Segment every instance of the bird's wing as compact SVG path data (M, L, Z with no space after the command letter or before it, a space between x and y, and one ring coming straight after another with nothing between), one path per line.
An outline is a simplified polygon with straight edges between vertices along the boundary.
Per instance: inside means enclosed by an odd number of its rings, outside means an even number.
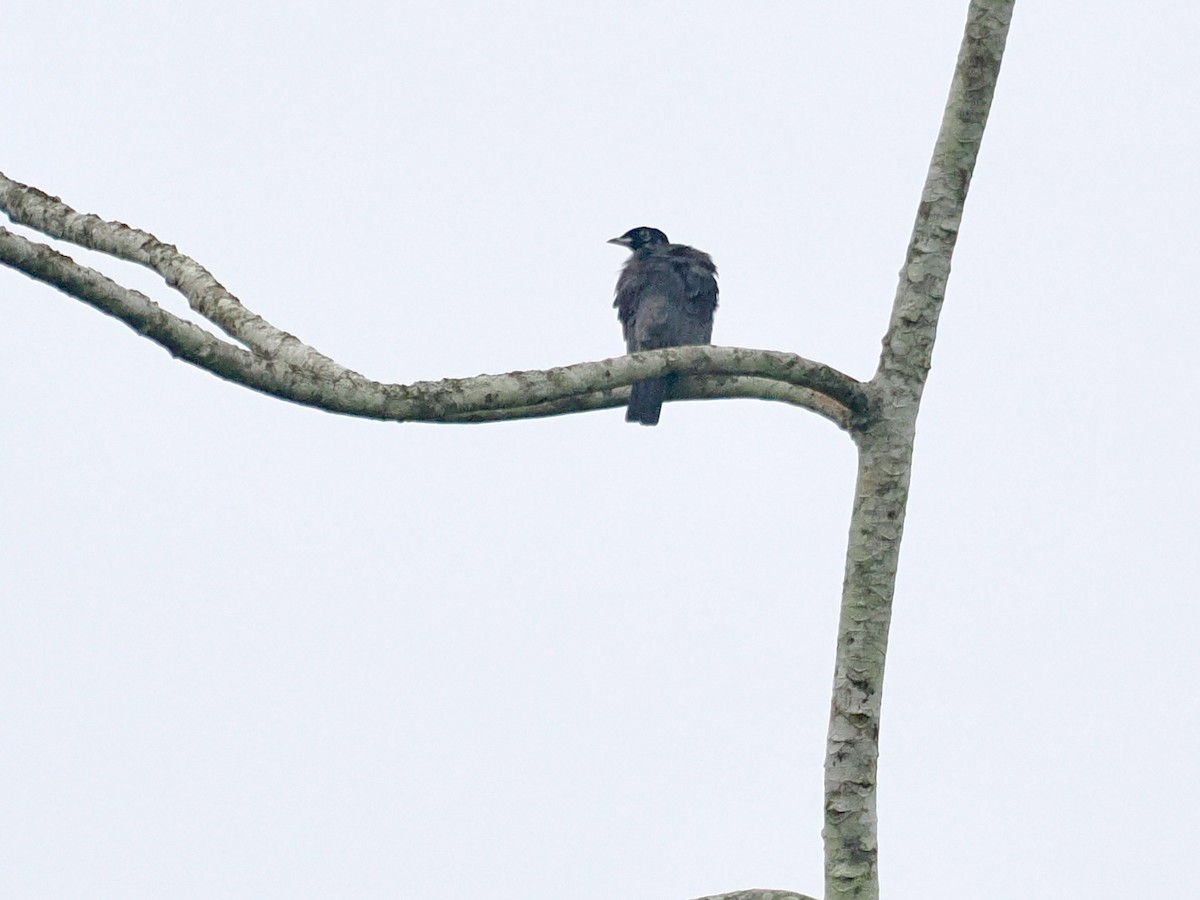
M709 313L716 308L718 299L717 270L708 254L690 247L676 245L672 247L674 263L684 284L685 293L689 304L699 309L707 306Z
M713 316L718 304L719 291L716 279L716 269L709 254L684 246L676 249L673 260L684 288L684 300L681 307L682 314L675 326L674 342L680 344L698 344L709 343L711 339Z

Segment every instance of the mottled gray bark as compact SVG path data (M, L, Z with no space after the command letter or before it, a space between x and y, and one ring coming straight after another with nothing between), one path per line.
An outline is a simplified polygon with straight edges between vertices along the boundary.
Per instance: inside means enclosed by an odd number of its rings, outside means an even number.
M964 204L991 103L1007 35L1014 0L975 0L970 6L966 31L899 284L877 372L866 386L875 415L853 432L859 450L858 472L848 545L826 761L825 804L826 900L851 897L872 900L878 897L876 781L884 668L899 550L908 496L916 418L930 365L938 320Z
M814 900L809 896L787 891L764 889L750 889L736 892L699 898L697 900Z
M146 232L76 212L59 199L0 175L0 207L13 221L53 237L151 268L185 297L190 307L238 342L225 341L162 308L145 295L125 287L49 247L0 228L0 262L48 284L120 320L181 359L218 376L280 398L342 414L404 422L484 422L553 415L627 405L630 383L669 372L710 378L683 379L675 385L674 398L758 397L792 404L814 411L847 429L868 407L859 381L831 368L789 353L706 346L672 348L559 368L400 385L375 382L340 364L254 314L195 261Z
M337 413L392 421L483 422L554 415L626 405L631 383L673 372L682 375L673 388L672 399L751 397L780 401L814 411L851 433L858 447L859 461L846 564L825 771L826 900L845 897L877 899L876 774L884 661L909 483L915 424L962 212L1000 66L1014 0L973 0L950 94L921 201L877 371L865 385L829 367L786 352L707 346L678 347L552 369L400 385L376 382L340 364L252 313L202 266L149 233L74 211L60 200L0 175L0 207L12 221L52 237L148 267L184 296L191 308L233 339L223 340L53 249L0 227L0 262L115 317L181 359L225 379L274 396ZM796 893L759 889L721 895L704 900L809 900Z

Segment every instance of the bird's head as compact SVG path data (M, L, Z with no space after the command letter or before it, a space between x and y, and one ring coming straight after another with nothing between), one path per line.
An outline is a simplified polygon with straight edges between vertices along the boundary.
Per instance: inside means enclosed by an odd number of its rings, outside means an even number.
M642 226L631 229L619 237L611 239L606 242L623 246L635 251L642 247L660 244L665 244L669 242L667 237L661 230L650 227Z

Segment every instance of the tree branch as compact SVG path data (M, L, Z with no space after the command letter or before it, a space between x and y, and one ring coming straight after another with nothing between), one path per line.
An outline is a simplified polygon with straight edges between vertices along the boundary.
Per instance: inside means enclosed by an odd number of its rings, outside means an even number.
M972 0L948 100L923 192L878 370L868 386L877 400L877 416L856 433L859 452L857 484L850 526L825 767L825 840L826 899L876 900L879 896L876 803L876 784L883 677L899 553L909 488L916 418L931 359L937 323L965 201L996 84L1014 0Z
M750 889L736 892L699 898L697 900L813 900L810 896L787 891L767 889Z
M680 380L672 396L678 399L753 397L782 401L813 410L846 430L864 420L872 406L862 383L827 366L782 352L706 346L671 348L541 371L530 371L400 385L372 381L318 355L305 355L298 340L291 345L294 352L273 356L255 354L220 339L168 311L143 294L123 286L47 246L0 228L0 261L116 317L179 358L216 375L273 396L336 413L403 422L479 422L509 420L619 406L628 401L628 385L640 379L674 372L692 377ZM306 365L315 358L315 371Z
M843 406L826 396L808 388L750 376L717 376L691 377L683 376L667 399L682 401L706 399L754 399L775 401L807 409L826 418L843 430L851 431L859 420ZM574 412L623 407L629 402L629 387L620 387L514 409L485 410L446 417L446 422L482 422L544 417Z
M964 38L901 275L875 381L896 389L903 385L916 395L908 400L915 403L929 371L937 325L966 198L984 132L1001 63L1014 4L1013 0L976 0L970 4Z
M167 285L181 293L191 308L236 340L265 359L275 359L308 370L318 377L335 381L363 376L344 367L248 310L199 263L147 232L89 214L80 214L56 197L10 179L0 172L0 207L14 223L27 226L51 237L146 267L162 277Z

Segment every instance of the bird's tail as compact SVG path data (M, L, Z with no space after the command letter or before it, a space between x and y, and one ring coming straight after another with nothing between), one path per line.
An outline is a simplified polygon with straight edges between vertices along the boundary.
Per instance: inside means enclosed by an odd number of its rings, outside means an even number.
M635 422L652 427L658 423L667 388L667 378L653 378L636 382L632 385L630 397L625 417L627 422Z

